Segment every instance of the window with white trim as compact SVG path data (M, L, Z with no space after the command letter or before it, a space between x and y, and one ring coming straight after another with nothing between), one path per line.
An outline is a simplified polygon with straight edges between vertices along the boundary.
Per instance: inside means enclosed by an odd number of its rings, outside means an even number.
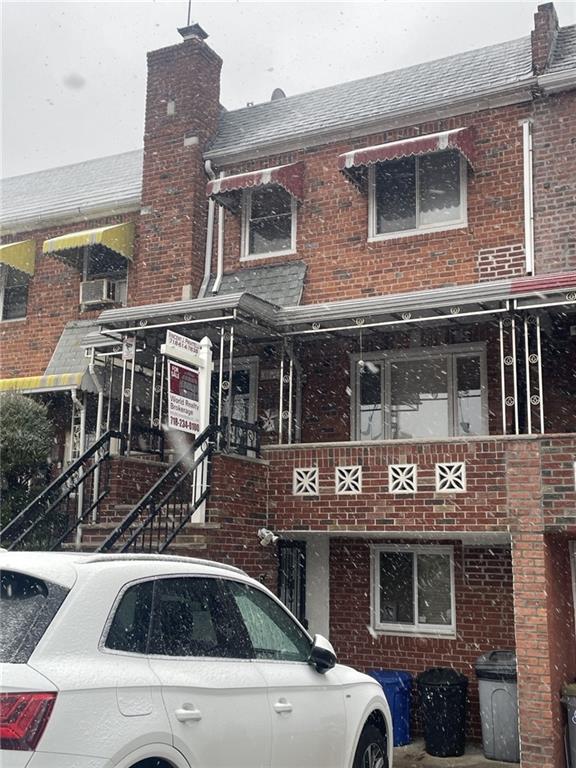
M352 439L364 440L431 438L487 434L488 424L485 350L483 345L422 349L405 352L365 353L360 361L360 355L352 355L353 427Z
M27 313L28 289L30 277L25 273L8 265L2 264L0 268L0 318L2 321L19 319L25 318Z
M373 547L373 629L392 633L429 634L440 634L453 635L455 631L454 559L452 546L401 545L378 545Z
M269 185L245 191L243 202L243 231L242 258L268 257L295 251L296 237L296 199L288 192L279 185Z
M466 188L466 161L457 151L448 150L419 156L406 157L374 164L369 169L369 184L370 238L381 238L465 226L467 221Z

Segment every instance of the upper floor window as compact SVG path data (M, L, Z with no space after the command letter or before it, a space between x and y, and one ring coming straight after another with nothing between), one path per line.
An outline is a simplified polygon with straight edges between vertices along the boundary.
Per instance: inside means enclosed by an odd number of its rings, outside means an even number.
M363 356L362 366L359 365L359 356L353 356L355 375L353 380L355 405L354 416L355 428L353 438L360 440L435 438L487 434L487 404L485 350L478 345L471 347L453 347L449 349L423 349L400 353L370 353Z
M243 209L243 243L242 256L246 258L272 256L295 251L296 219L296 200L289 192L280 186L273 185L245 191Z
M370 212L370 238L379 238L458 227L466 225L466 162L459 152L451 150L424 155L404 157L375 164L369 168Z
M27 313L28 290L29 282L29 275L17 269L4 265L0 265L0 297L1 321L25 318Z

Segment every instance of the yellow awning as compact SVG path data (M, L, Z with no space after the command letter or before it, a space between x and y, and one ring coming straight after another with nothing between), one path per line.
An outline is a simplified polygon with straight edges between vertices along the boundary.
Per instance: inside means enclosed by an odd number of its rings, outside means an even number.
M127 259L132 261L133 255L134 223L124 223L126 224L115 225L76 232L45 240L43 244L43 253L54 253L98 244L106 247Z
M59 374L40 376L19 377L10 379L0 379L0 392L30 392L53 391L75 388L81 386L85 371L75 373Z
M0 263L14 268L30 275L34 275L36 245L34 240L26 240L24 241L15 242L0 245Z

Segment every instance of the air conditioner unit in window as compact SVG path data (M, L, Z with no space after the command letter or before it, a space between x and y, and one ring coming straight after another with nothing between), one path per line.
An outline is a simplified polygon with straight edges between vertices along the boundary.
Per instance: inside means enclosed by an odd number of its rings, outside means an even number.
M114 303L116 300L115 296L116 290L115 282L107 278L85 281L80 284L80 303L84 306L90 306Z

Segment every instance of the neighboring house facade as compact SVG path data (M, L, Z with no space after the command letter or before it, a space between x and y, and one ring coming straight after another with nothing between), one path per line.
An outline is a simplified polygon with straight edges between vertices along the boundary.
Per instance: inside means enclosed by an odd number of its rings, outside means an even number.
M128 451L114 460L113 484L102 513L82 531L84 546L95 546L166 468L157 458L166 414L165 360L161 352L168 328L196 340L208 336L215 359L210 421L222 425L206 503L173 544L181 550L232 560L271 585L312 630L329 635L343 660L362 668L401 668L417 673L431 666L454 666L470 677L470 737L481 735L473 662L485 650L514 647L518 656L522 768L563 766L561 684L576 676L575 606L576 471L576 27L558 28L554 7L540 5L530 37L298 96L225 113L219 106L220 61L198 25L182 30L183 43L150 54L144 150L4 181L6 235L2 249L2 389L34 393L50 402L62 436L55 460L69 463L110 427L127 435ZM264 526L282 538L262 549L256 532Z

